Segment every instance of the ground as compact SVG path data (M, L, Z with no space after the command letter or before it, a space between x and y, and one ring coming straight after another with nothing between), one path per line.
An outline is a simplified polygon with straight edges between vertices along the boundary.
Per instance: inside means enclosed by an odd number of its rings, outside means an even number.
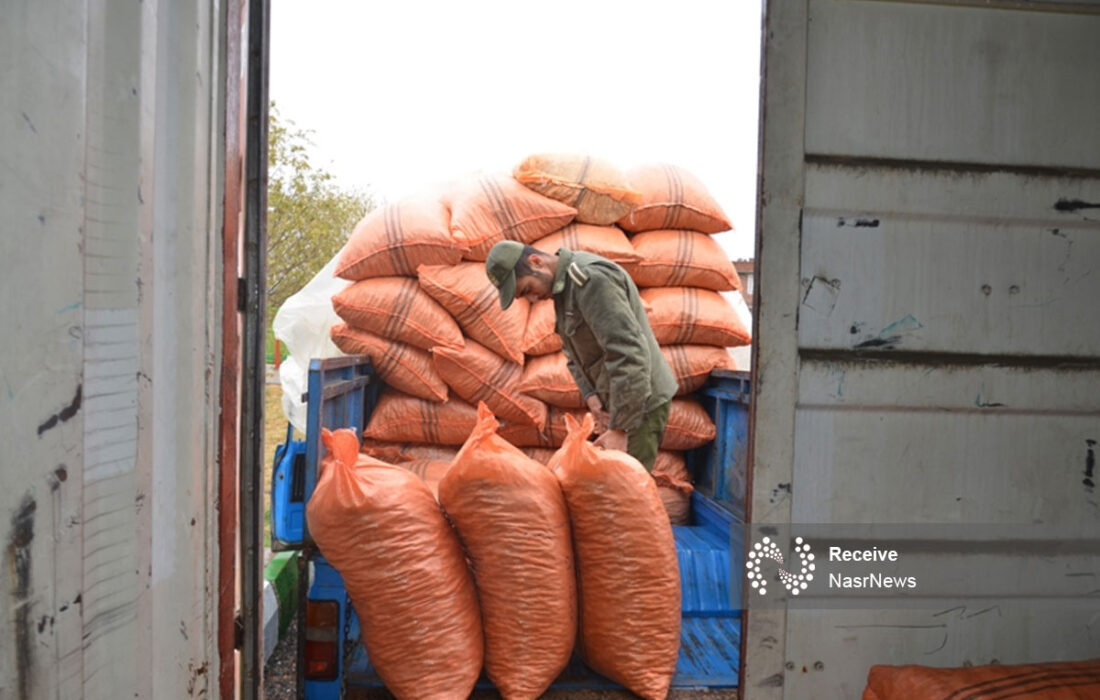
M282 389L278 383L271 383L272 372L268 372L269 382L266 386L264 410L265 459L264 486L264 536L266 557L270 559L270 511L272 474L275 450L286 438L287 422L281 406ZM292 700L295 696L296 656L296 622L292 622L286 634L264 667L264 700ZM300 434L294 439L303 439Z
M291 700L295 698L296 668L296 654L297 650L296 637L297 621L292 621L285 638L278 645L275 651L266 664L264 670L264 700Z

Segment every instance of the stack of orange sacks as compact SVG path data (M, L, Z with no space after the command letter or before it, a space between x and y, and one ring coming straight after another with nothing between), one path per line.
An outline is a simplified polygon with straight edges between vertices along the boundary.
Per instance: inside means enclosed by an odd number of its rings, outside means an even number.
M665 165L640 168L625 174L605 162L583 157L534 156L519 164L512 175L481 175L455 185L441 194L404 200L372 212L359 223L339 258L336 275L355 282L333 298L333 307L344 322L331 329L334 342L344 353L369 355L386 387L365 431L363 449L376 458L403 465L426 478L433 490L477 422L476 404L481 400L503 421L498 434L544 464L566 436L565 416L583 417L583 401L567 368L555 330L552 299L532 305L519 298L504 312L482 263L496 241L515 240L552 253L561 247L597 253L622 265L637 283L653 330L679 381L681 396L675 399L654 474L673 525L687 522L691 483L682 452L712 441L716 429L703 408L687 395L701 387L712 369L731 366L726 348L750 343L750 335L719 291L741 289L734 267L709 235L731 228L728 220L700 182L681 169Z

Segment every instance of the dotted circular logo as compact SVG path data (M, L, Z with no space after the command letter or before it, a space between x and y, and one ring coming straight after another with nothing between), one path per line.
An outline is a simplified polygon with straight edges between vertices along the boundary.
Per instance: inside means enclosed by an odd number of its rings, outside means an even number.
M783 586L793 595L798 595L808 587L808 583L813 580L813 573L815 569L814 558L810 545L800 537L795 538L794 552L799 558L799 573L794 574L782 568L785 564L784 557L778 546L766 535L750 549L746 563L746 575L753 589L762 596L767 595L767 580L762 571L763 561L770 559L779 565L779 579Z

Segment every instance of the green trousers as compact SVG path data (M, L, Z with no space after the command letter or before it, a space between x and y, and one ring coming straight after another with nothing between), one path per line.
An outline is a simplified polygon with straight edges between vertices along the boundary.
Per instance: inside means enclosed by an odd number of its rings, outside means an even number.
M639 427L628 434L628 441L627 452L639 461L648 471L652 472L657 455L660 441L668 421L671 402L666 402L648 413Z

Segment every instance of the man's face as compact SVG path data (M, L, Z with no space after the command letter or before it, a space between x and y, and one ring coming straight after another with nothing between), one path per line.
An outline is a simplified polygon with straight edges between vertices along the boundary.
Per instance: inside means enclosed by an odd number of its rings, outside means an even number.
M524 297L531 303L550 298L553 278L546 270L533 270L530 275L516 276L516 297Z

